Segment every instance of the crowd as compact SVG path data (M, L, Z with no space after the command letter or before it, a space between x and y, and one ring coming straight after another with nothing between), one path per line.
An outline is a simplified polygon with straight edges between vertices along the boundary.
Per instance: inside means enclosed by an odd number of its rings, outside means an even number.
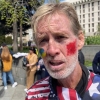
M46 70L42 59L41 57L38 57L37 51L36 47L30 45L29 47L29 51L28 55L23 58L23 62L22 66L26 67L26 88L24 89L25 93L32 85L35 81L35 79L38 80L40 80L48 76L49 76L49 75ZM6 43L4 43L1 45L0 52L0 69L3 82L2 85L3 85L5 90L7 90L7 84L12 84L12 88L13 87L17 86L17 82L14 82L14 78L12 72L12 63L14 59L13 60L13 56L16 55L7 47Z

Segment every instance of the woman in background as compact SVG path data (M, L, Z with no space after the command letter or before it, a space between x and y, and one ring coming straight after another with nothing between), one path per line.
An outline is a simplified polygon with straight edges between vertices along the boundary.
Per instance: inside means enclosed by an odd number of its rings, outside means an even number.
M28 89L33 85L35 78L35 74L37 69L36 65L38 61L38 58L35 51L35 47L31 47L30 49L29 47L29 52L27 56L26 57L29 63L30 64L25 65L27 66L27 72L26 85L26 89L24 89L24 91L28 91L26 90Z
M12 85L12 87L15 87L17 84L17 82L14 82L14 81L11 69L12 69L12 57L7 46L3 47L1 55L1 59L3 63L3 70L2 68L3 74L3 78L2 76L3 80L4 86L5 91L7 88L7 78L6 77L8 76Z

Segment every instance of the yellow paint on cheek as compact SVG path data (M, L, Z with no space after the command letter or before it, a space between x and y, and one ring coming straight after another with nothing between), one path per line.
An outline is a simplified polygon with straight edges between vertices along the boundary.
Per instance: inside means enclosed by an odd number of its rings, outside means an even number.
M43 48L40 48L39 52L42 58L46 57L46 53Z

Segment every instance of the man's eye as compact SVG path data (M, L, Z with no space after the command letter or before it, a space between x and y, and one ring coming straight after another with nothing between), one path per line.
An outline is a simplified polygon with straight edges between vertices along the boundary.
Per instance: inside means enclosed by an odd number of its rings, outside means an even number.
M66 39L66 37L64 36L59 36L56 38L61 40L62 39Z
M48 41L47 39L41 39L39 42L39 44L42 44Z
M56 39L57 41L62 42L68 38L69 37L61 36L57 36Z

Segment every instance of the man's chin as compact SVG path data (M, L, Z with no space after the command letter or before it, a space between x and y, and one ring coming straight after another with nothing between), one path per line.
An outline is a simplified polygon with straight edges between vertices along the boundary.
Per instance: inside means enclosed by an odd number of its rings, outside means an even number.
M56 79L64 79L70 75L59 74L61 73L57 73L53 72L55 73L49 73L51 77L52 77Z

